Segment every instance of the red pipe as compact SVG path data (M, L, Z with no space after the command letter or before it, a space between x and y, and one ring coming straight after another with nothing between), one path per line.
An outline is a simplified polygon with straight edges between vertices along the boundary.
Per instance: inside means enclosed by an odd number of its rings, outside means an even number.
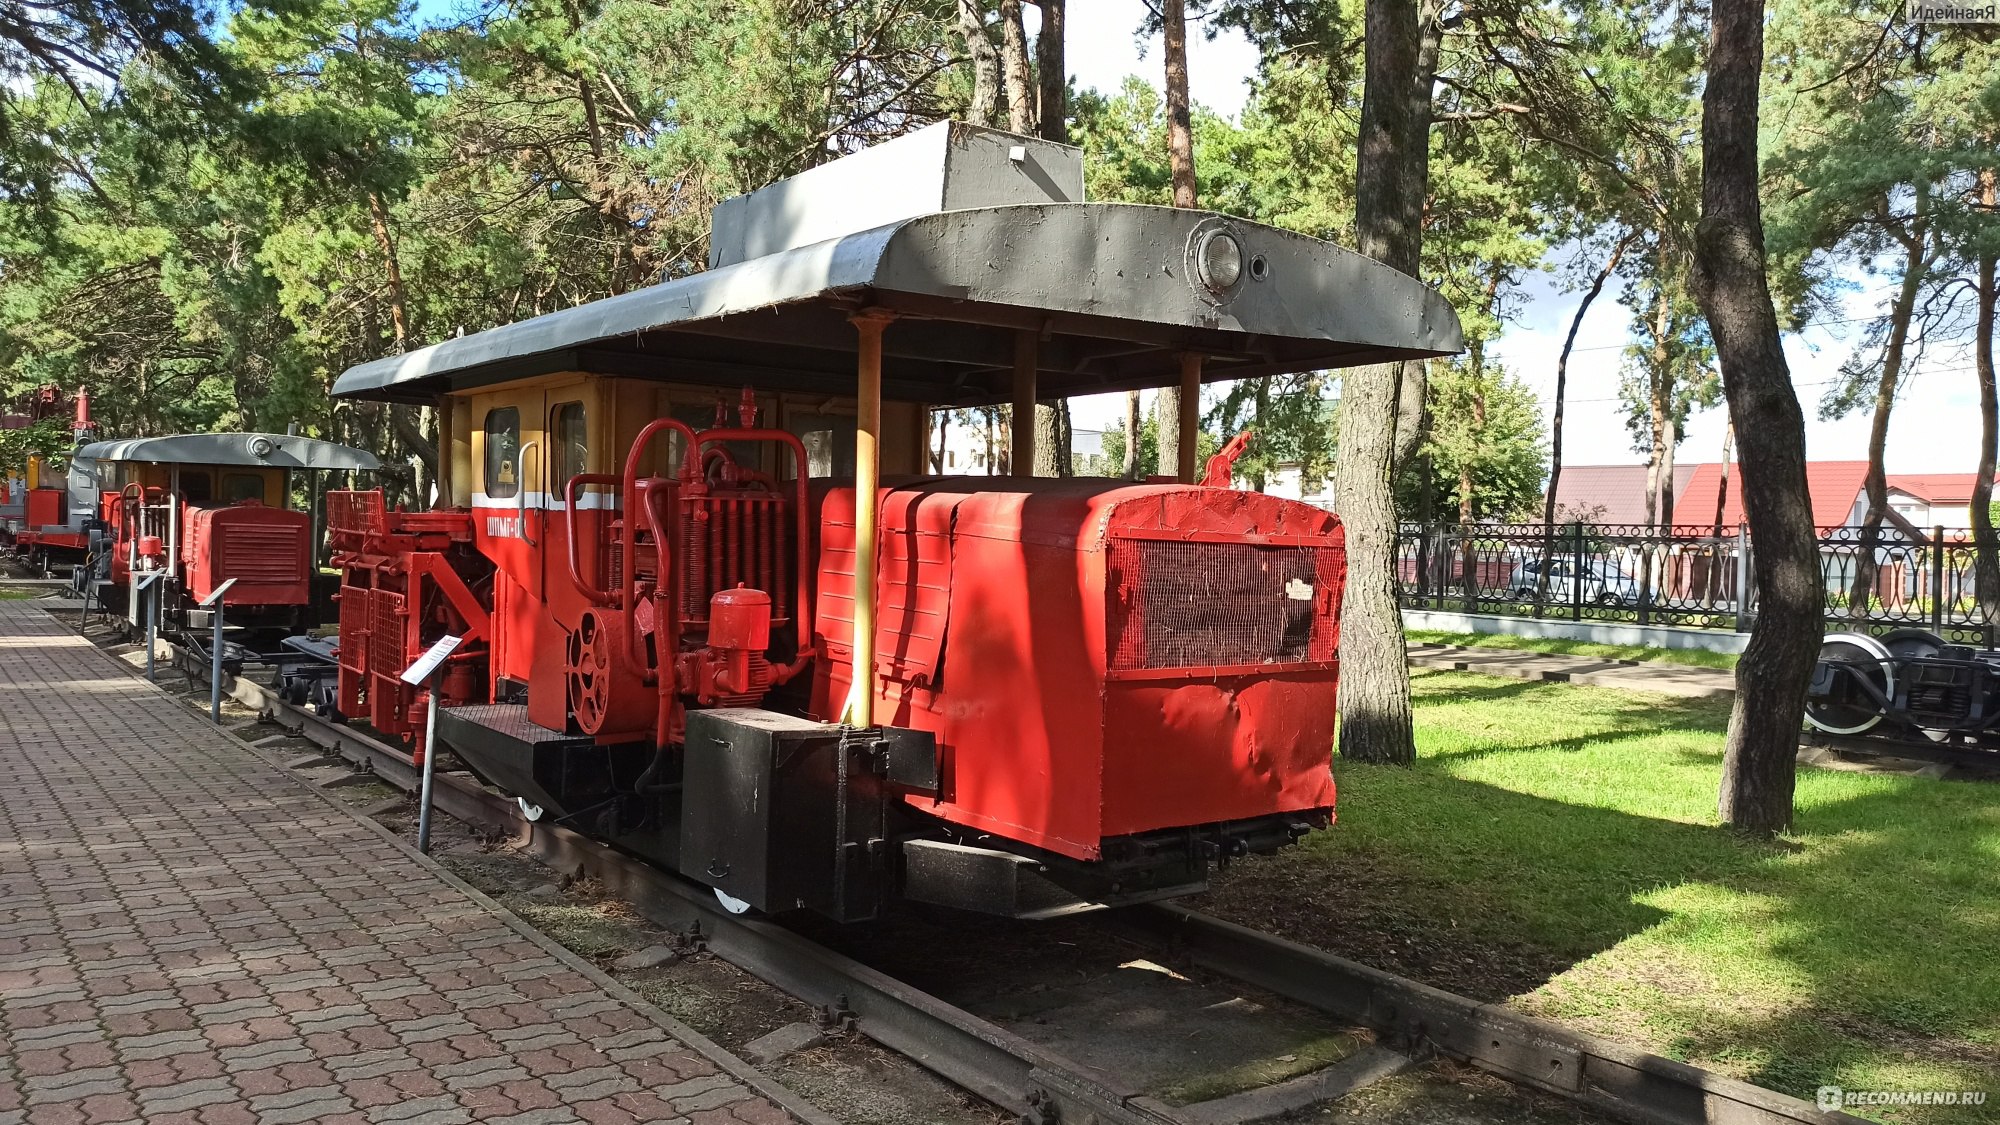
M662 430L672 430L681 434L688 450L687 464L694 465L699 443L693 430L684 423L670 417L655 419L642 428L628 453L622 474L621 491L625 514L622 538L624 577L619 593L619 606L624 622L627 658L641 671L644 683L650 686L659 682L656 672L647 666L639 640L636 606L640 590L636 557L639 505L637 483L640 460L649 442ZM669 544L656 540L657 570L670 575L672 568ZM670 664L672 652L662 652L660 663Z
M797 473L795 480L795 566L797 634L801 653L807 649L807 633L810 623L805 620L808 602L809 546L808 535L809 459L802 441L788 431L762 428L711 429L698 436L698 446L723 441L771 441L787 446L792 452Z
M677 666L680 642L679 590L671 553L666 546L677 538L679 508L676 485L662 480L646 490L645 514L655 539L660 583L656 584L653 600L655 612L655 634L659 668L655 681L658 685L660 702L656 712L656 742L663 746L670 741L673 711L677 695Z
M723 499L727 523L726 562L724 580L720 585L723 589L733 588L743 580L742 547L742 520L744 507L740 498L730 497Z
M610 607L616 599L612 593L587 583L582 577L576 516L577 489L581 485L619 485L620 478L610 474L594 474L578 473L566 482L564 490L568 572L573 584L581 596L595 606Z

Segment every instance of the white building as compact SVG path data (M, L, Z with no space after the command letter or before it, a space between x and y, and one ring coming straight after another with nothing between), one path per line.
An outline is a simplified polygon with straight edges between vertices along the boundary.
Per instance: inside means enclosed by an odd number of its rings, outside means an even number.
M934 472L946 475L1003 475L1009 467L1010 440L1005 419L995 418L990 430L981 422L966 424L950 421L944 412L934 412L929 442ZM1088 475L1091 457L1102 458L1104 430L1071 426L1071 447L1073 471L1076 475ZM939 450L938 425L944 425L942 464L937 463Z

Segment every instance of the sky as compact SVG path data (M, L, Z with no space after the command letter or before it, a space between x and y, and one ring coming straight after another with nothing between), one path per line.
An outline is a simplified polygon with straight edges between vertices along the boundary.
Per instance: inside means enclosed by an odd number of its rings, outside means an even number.
M1892 418L1886 457L1889 472L1971 472L1975 467L1979 430L1978 398L1969 349L1935 346L1909 374ZM1629 341L1629 313L1618 301L1614 280L1583 322L1571 357L1564 443L1565 465L1643 463L1644 455L1635 451L1616 397L1623 349ZM1881 303L1885 281L1856 277L1856 289L1827 323L1786 337L1786 351L1806 419L1808 457L1817 460L1865 460L1870 417L1865 410L1831 423L1817 420L1818 401ZM1145 41L1133 34L1147 16L1143 0L1088 0L1070 5L1065 59L1078 87L1114 91L1133 73L1160 88L1163 68L1157 37ZM1546 417L1553 403L1554 366L1580 294L1563 291L1552 274L1530 277L1515 302L1519 314L1491 352L1538 393ZM1192 99L1230 116L1241 111L1257 61L1255 50L1241 34L1227 30L1213 39L1191 30L1189 68ZM1727 421L1721 405L1693 416L1677 455L1682 464L1720 459ZM1079 428L1123 427L1123 395L1073 400L1073 420Z

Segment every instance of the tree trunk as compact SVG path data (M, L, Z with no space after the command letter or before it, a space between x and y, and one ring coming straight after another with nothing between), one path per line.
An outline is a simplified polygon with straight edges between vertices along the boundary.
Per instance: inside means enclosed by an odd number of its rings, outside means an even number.
M1726 552L1723 543L1723 523L1733 455L1734 429L1733 423L1726 427L1720 460L1717 496L1713 515L1712 536L1713 542L1703 554L1707 561L1707 568L1704 576L1702 598L1707 606L1726 598L1725 584L1733 573L1733 568L1725 575Z
M951 415L949 411L935 411L934 416L936 423L936 447L932 457L932 471L940 474L945 472L948 437L948 432L951 422Z
M1646 509L1648 530L1659 530L1662 512L1660 497L1662 490L1661 473L1666 460L1671 431L1673 378L1668 366L1670 359L1667 335L1671 330L1671 306L1666 277L1660 277L1656 283L1648 377L1648 418L1649 452ZM1667 240L1664 231L1660 241L1664 251Z
M1547 589L1547 573L1555 548L1555 524L1558 486L1562 469L1562 449L1566 396L1567 364L1582 322L1588 310L1616 269L1628 247L1636 237L1636 232L1629 232L1620 241L1594 279L1575 312L1558 359L1555 381L1555 397L1551 420L1551 465L1544 505L1544 540L1537 580L1536 616L1543 615Z
M1066 398L1058 401L1055 408L1060 435L1059 447L1064 453L1057 466L1057 476L1067 478L1075 475L1075 451L1070 401Z
M1197 203L1188 86L1184 0L1163 0L1161 7L1164 34L1165 104L1167 119L1172 206L1193 209ZM1179 464L1180 442L1179 422L1181 393L1178 384L1171 384L1159 390L1155 398L1160 472Z
M1343 608L1339 746L1342 756L1364 761L1410 763L1415 757L1405 645L1395 583L1395 519L1392 478L1397 457L1417 448L1424 393L1424 366L1418 362L1351 368L1343 378L1340 437L1334 474L1337 508L1345 530L1349 570ZM1423 203L1427 190L1427 144L1433 76L1424 75L1426 54L1434 73L1439 0L1366 0L1363 107L1357 157L1356 220L1360 252L1415 277L1419 271Z
M1165 63L1165 109L1167 121L1172 204L1176 208L1194 208L1197 198L1188 84L1185 9L1185 0L1161 0L1160 9L1162 15ZM1162 465L1170 464L1163 455Z
M969 123L981 126L991 126L997 118L999 109L1000 71L999 59L985 28L984 7L981 0L957 0L957 30L966 48L968 61L973 73L974 87L967 113Z
M1034 414L1035 441L1033 475L1040 477L1055 477L1064 475L1059 469L1069 456L1069 450L1063 438L1059 413L1053 405L1037 403Z
M1906 250L1905 272L1893 307L1872 416L1864 488L1867 504L1856 548L1855 576L1849 598L1848 615L1858 618L1867 616L1875 594L1879 566L1878 555L1882 527L1888 507L1885 460L1887 435L1897 392L1910 325L1928 263L1928 185L1920 179L1915 183L1913 216L1908 236L1896 236Z
M1067 118L1067 80L1064 39L1066 19L1065 0L1039 0L1042 20L1036 43L1036 60L1040 90L1039 97L1040 135L1045 139L1063 143L1068 141Z
M369 191L367 198L372 232L383 258L395 347L395 351L399 354L407 350L409 331L406 296L397 253L389 227L386 207L379 193Z
M1733 455L1734 433L1734 423L1730 422L1726 429L1719 470L1719 482L1713 521L1713 536L1718 540L1722 539L1730 471Z
M1039 130L1036 100L1038 91L1029 60L1029 50L1020 0L1000 0L999 8L1002 37L1002 69L1008 105L1010 132L1033 136Z
M1712 331L1732 421L1739 432L1756 436L1739 451L1744 506L1756 547L1753 559L1762 605L1739 667L1718 801L1719 818L1741 832L1767 837L1789 826L1792 814L1797 746L1807 687L1822 636L1823 593L1805 467L1804 420L1791 381L1768 286L1760 201L1757 151L1759 82L1763 63L1763 0L1714 0L1707 83L1703 96L1703 204L1696 236L1694 290Z
M1996 470L1996 452L2000 452L2000 388L1996 388L1993 355L1996 302L1996 258L1990 251L1978 259L1978 309L1975 346L1975 369L1979 380L1981 415L1981 440L1977 473L1973 486L1970 515L1975 545L1975 591L1988 625L2000 623L2000 541L1997 541L1991 511L1993 481ZM1992 168L1980 172L1981 204L1991 213L1996 204L1996 176Z
M1142 411L1141 392L1136 390L1127 392L1126 411L1126 447L1124 453L1124 462L1121 475L1128 481L1136 481L1140 478L1142 427Z
M1065 12L1064 0L1039 0L1042 18L1035 45L1035 59L1039 86L1036 109L1040 137L1067 144L1067 85L1064 42ZM1054 462L1054 476L1071 476L1073 471L1069 424L1069 405L1066 399L1054 405L1036 407L1038 435L1045 434L1044 425L1052 426L1059 435L1059 444L1051 445L1038 437L1037 454L1039 463L1044 449L1063 451L1061 458Z
M1255 435L1265 433L1266 419L1270 409L1270 379L1261 377L1255 383L1252 420L1250 428ZM1262 466L1264 461L1260 458L1253 463L1256 467L1246 474L1246 481L1251 491L1264 492L1268 484L1267 476ZM1224 434L1225 441L1231 435ZM1303 478L1300 483L1303 492Z
M398 354L408 351L409 333L406 293L385 204L379 193L370 191L367 196L372 232L383 256L395 349ZM425 438L421 419L409 406L396 405L388 408L393 432L408 452L415 455L421 463L422 470L412 489L413 496L419 504L427 505L428 496L427 483L437 479L439 453L437 444Z
M1402 207L1408 212L1403 224L1408 233L1407 260L1379 258L1415 277L1420 271L1422 225L1428 202L1429 135L1436 78L1442 44L1444 0L1419 0L1417 15L1417 45L1414 76L1404 84L1408 105L1401 127L1405 131L1401 151L1404 163L1401 172ZM1402 362L1398 375L1396 417L1392 466L1405 465L1418 448L1426 426L1428 361Z
M1172 205L1178 208L1194 208L1197 204L1196 184L1189 103L1186 45L1185 0L1163 0L1160 6L1163 21L1165 65L1165 106L1167 118ZM1155 416L1157 424L1158 472L1173 473L1180 460L1180 432L1181 394L1178 384L1169 384L1158 391L1155 398Z

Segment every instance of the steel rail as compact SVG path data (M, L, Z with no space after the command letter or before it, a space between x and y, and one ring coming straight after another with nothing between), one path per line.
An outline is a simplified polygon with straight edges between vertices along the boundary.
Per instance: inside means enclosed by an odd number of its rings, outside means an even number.
M591 875L656 923L695 938L705 949L819 1010L824 1020L853 1030L1035 1125L1094 1120L1106 1125L1191 1125L1197 1118L1091 1067L1073 1061L769 921L725 912L707 890L567 828L520 819L514 802L462 774L443 774L436 785L438 807L462 821L509 832L539 860L566 872ZM1148 904L1107 914L1115 930L1167 954L1377 1032L1394 1046L1437 1052L1627 1121L1659 1125L1866 1125L1862 1118L1818 1108L1799 1099L1415 982L1332 954L1171 904ZM414 792L420 772L405 752L292 705L244 676L236 676L230 693L237 701L274 717L317 745L398 788Z
M1493 1005L1453 994L1304 945L1170 904L1152 904L1119 912L1112 924L1130 936L1213 971L1378 1032L1395 1044L1430 1048L1511 1080L1563 1096L1621 1119L1653 1125L1830 1125L1861 1122L1860 1118L1820 1109L1802 1100Z

